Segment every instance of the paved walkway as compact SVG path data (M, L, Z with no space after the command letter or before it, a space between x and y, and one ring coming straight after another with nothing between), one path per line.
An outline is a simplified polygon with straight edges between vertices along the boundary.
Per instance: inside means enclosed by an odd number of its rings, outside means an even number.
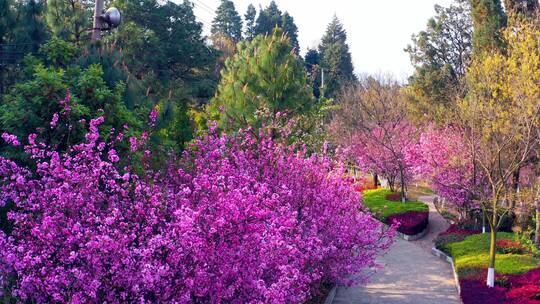
M432 242L439 232L446 230L448 225L432 205L433 196L425 196L419 198L430 205L430 218L429 233L421 240L410 242L397 238L395 243L387 254L379 258L378 262L384 266L372 277L371 282L365 286L338 287L333 304L353 303L388 304L448 304L460 303L456 289L452 270L450 265L431 254Z

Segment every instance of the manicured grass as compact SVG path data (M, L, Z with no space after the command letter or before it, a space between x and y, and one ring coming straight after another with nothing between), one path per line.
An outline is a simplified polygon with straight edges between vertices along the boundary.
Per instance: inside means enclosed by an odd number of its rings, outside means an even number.
M363 197L364 205L379 219L383 221L389 216L403 213L413 211L430 211L427 205L423 203L415 201L409 201L404 203L400 202L390 201L384 198L385 196L392 193L389 189L376 189L374 190L365 190L363 193Z
M464 241L448 244L447 247L450 254L454 259L455 265L459 274L467 276L471 269L484 269L488 267L490 237L489 232L485 234L478 234L467 237ZM496 257L496 263L495 267L496 273L505 274L521 274L533 269L540 267L540 259L535 258L531 255L521 254L504 254L498 253ZM498 232L497 237L498 240L508 239L510 240L514 239L514 235L511 233Z

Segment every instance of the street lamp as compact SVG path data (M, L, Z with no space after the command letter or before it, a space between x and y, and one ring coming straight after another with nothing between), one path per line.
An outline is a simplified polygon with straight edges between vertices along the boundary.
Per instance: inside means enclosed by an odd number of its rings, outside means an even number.
M117 8L113 7L110 8L105 11L103 9L103 0L96 0L94 14L94 20L91 40L93 44L101 39L101 31L106 30L110 30L119 26L121 22L121 16L120 12Z

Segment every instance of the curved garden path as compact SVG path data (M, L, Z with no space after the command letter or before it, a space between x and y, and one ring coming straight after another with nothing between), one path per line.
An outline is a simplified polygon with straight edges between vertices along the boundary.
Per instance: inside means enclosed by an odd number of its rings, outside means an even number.
M397 238L395 243L387 254L379 258L378 262L383 266L372 278L370 283L364 286L338 287L332 304L357 303L390 304L394 303L429 304L435 304L460 303L459 297L456 290L453 274L450 264L445 262L431 254L432 242L438 233L447 229L449 225L435 209L432 203L433 196L423 196L418 199L430 205L430 216L429 233L423 238L417 241L410 242Z

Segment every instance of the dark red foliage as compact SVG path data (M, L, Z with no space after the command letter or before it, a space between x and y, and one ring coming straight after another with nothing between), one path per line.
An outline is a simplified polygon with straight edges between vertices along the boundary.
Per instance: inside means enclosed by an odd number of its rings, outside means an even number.
M528 251L529 250L518 241L508 240L499 240L495 243L497 244L497 249L500 253L507 254L522 254Z
M529 284L518 288L513 288L508 291L507 294L508 301L513 304L540 304L540 285Z
M386 220L387 224L391 224L395 222L399 222L401 224L398 229L398 231L404 234L409 235L415 235L421 232L426 229L429 221L429 212L426 211L422 212L414 211L389 216Z
M487 287L486 283L482 280L468 279L460 279L461 297L464 304L508 304L506 296L506 289L502 287L498 286L491 288Z
M387 194L385 197L386 200L393 201L401 201L401 194L397 193L390 193L392 194Z
M510 303L517 304L540 304L540 269L530 270L527 274L510 276L508 281L510 288L507 293L508 298Z
M464 236L472 235L478 233L477 231L472 230L468 230L459 228L456 224L451 224L447 230L439 234L439 236L441 236L453 234L466 235Z
M369 190L378 189L378 187L374 185L370 184L364 184L362 185L358 185L355 189L356 191L361 193L362 192L366 190Z
M536 269L521 275L511 275L497 276L496 281L496 286L493 288L487 288L485 281L487 271L484 269L472 269L464 273L460 273L461 296L464 304L470 304L483 303L490 304L494 303L517 304L540 304L540 269Z

